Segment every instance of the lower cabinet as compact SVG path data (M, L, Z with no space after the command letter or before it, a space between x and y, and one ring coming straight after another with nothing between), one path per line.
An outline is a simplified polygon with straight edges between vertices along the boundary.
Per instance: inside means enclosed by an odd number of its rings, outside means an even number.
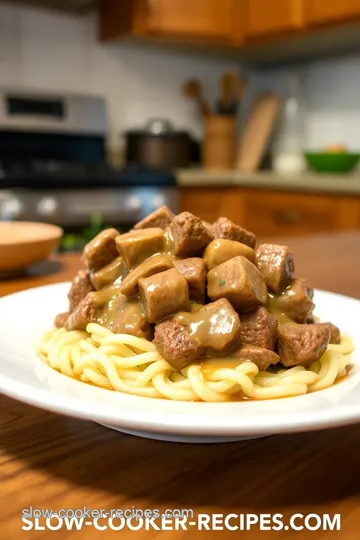
M209 222L213 222L220 216L226 216L233 221L261 236L295 236L344 230L360 229L360 198L339 195L279 192L271 190L231 188L183 188L181 192L181 205L182 211L186 210Z

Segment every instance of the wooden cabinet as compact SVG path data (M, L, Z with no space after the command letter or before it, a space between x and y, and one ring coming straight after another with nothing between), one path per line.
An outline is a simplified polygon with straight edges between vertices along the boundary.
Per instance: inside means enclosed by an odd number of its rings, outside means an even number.
M209 37L231 39L231 26L232 18L233 0L145 0L149 3L150 21L149 27L151 31L166 35L190 35L200 37Z
M186 210L209 222L214 222L219 216L225 216L260 236L297 236L334 231L360 229L360 198L322 194L294 193L278 192L270 190L231 188L226 189L206 188L186 188L181 191L181 207L182 211Z
M360 19L360 0L307 0L306 9L307 20L310 25L331 24L354 19Z
M287 193L271 192L261 191L249 191L244 194L246 201L244 205L245 210L243 218L246 228L261 236L302 235L356 228L356 217L352 223L352 213L347 211L353 201L345 197L336 197L320 194L316 195L300 193Z
M234 2L238 0L128 0L124 3L117 0L103 0L100 4L100 35L103 40L107 40L129 34L150 35L192 40L213 40L230 41L232 38Z
M360 45L360 0L193 0L99 0L99 32L101 41L112 41L126 36L150 39L168 43L213 45L217 47L236 48L249 58L261 58L262 49L266 58L271 52L271 46L266 50L266 44L270 41L277 59L291 55L291 49L295 56L303 50L323 50L324 32L330 34L346 21L359 21L359 29L354 25L351 42ZM346 27L333 45L340 48L349 41L349 34ZM276 43L276 38L282 39L284 54ZM323 26L330 27L317 31L307 32L307 30ZM294 47L290 46L294 35Z
M245 38L250 39L258 37L291 32L300 30L304 28L305 22L304 0L273 0L270 2L267 0L248 0L246 8Z

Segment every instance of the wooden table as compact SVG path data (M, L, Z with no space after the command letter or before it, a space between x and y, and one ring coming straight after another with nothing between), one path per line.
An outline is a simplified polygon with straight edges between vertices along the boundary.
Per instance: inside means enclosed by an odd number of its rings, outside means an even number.
M98 531L92 527L70 532L63 528L51 534L60 539L77 538L140 538L209 538L214 534L224 539L237 538L241 535L252 540L266 538L326 539L357 540L360 536L360 427L355 426L319 432L276 436L236 443L213 445L190 445L159 442L123 435L92 423L68 418L27 406L5 397L0 397L0 538L6 540L21 538L48 538L50 530L22 532L21 510L25 508L79 508L84 506L108 510L115 508L165 509L172 508L192 509L197 513L225 514L234 513L280 513L287 517L294 513L341 514L341 531L261 531L256 527L246 532L221 531L213 532L192 530L188 531ZM294 252L298 275L304 276L315 286L360 298L360 234L287 240ZM78 256L67 255L37 267L28 277L0 283L0 296L18 290L43 284L70 279L80 264Z

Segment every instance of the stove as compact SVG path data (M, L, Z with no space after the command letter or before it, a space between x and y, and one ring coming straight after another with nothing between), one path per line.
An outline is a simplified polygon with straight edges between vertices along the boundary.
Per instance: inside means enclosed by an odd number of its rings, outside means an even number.
M164 204L170 207L176 214L179 210L179 196L173 172L149 170L134 166L119 170L106 166L106 146L107 122L105 101L101 98L78 95L56 95L10 89L0 89L0 220L44 221L59 225L70 233L97 222L127 230L150 212Z

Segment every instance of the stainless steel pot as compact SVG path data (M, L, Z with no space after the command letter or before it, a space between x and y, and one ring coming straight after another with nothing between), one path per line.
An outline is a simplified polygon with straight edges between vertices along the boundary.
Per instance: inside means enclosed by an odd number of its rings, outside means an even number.
M152 119L145 125L144 129L134 130L130 130L125 133L126 141L126 163L129 165L139 165L151 169L170 170L176 168L185 168L190 165L193 142L189 134L185 131L180 131L174 130L172 125L168 120L160 119Z

